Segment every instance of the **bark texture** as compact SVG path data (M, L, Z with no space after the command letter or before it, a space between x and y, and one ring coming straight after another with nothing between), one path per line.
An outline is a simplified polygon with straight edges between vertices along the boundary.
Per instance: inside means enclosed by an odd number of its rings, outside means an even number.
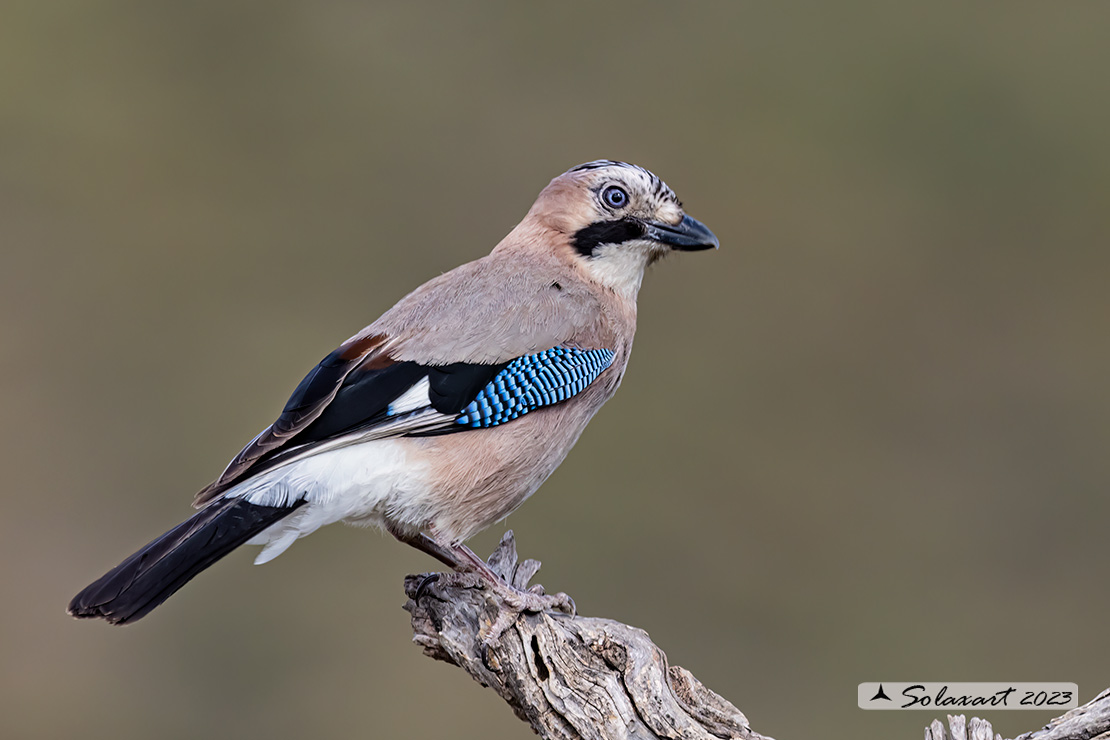
M1110 687L1088 703L1072 710L1052 720L1041 729L1020 735L1013 740L1110 740ZM1002 740L1001 735L995 733L990 723L979 718L973 718L968 722L963 715L948 715L948 728L936 719L925 731L925 740Z
M441 583L434 574L408 575L405 586L415 641L428 656L458 666L479 683L496 691L523 721L545 740L614 740L620 738L652 740L656 738L772 740L753 730L744 714L681 667L669 665L663 651L654 645L645 631L611 620L549 612L512 615L478 579ZM1109 688L1086 705L1073 709L1036 731L1020 735L1013 740L1110 740L1110 692ZM535 560L518 561L513 533L507 532L488 562L495 572L516 588L524 590L541 565ZM947 727L937 720L924 730L925 740L1003 740L985 719L949 715Z
M611 620L552 613L524 613L487 647L485 639L504 610L481 585L442 585L423 574L406 578L405 585L415 638L427 656L459 666L478 682L496 691L537 734L549 740L637 738L655 738L771 740L752 730L743 712L704 686L684 668L669 665L665 655L643 631ZM525 589L541 565L535 560L518 561L512 531L506 534L488 564L514 587Z

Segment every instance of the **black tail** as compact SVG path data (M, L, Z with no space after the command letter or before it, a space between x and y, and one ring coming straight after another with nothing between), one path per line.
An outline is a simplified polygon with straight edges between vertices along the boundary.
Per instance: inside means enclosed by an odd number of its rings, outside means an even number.
M162 603L195 576L253 536L294 511L298 506L271 507L252 504L241 499L234 498L215 501L199 511L189 519L151 542L83 590L71 601L67 612L77 618L102 618L113 624L123 624L140 619Z

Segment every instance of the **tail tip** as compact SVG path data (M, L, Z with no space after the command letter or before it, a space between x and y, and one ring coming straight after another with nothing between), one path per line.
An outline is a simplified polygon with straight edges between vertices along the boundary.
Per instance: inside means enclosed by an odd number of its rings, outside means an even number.
M127 623L128 614L122 614L112 608L111 602L106 603L98 599L89 599L86 594L87 588L72 599L66 609L66 614L75 619L102 619L110 624L117 625Z

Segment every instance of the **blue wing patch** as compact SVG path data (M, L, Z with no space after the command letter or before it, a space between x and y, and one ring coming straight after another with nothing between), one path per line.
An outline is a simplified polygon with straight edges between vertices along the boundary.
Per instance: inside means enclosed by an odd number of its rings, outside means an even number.
M471 428L488 428L517 418L533 410L569 399L583 390L602 372L610 366L614 357L613 351L607 349L585 350L563 347L556 347L548 350L514 359L479 391L474 401L462 409L455 422Z

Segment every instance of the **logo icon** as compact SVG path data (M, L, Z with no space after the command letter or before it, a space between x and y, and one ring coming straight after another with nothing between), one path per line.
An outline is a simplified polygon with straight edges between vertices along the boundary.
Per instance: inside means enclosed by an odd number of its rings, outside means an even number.
M881 700L892 701L889 696L887 696L884 690L882 682L881 684L880 682L877 693L871 698L871 701Z

